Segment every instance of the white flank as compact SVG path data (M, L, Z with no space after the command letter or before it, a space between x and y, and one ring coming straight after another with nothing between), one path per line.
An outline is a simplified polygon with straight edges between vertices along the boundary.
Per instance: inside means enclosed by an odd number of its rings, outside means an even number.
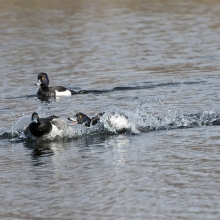
M48 137L52 138L52 139L57 136L61 136L59 137L63 136L64 131L60 129L59 129L54 125L52 123L52 129L50 133L49 135L48 133Z
M55 92L56 97L67 96L71 96L72 95L70 91L68 90L62 92L58 92L56 89Z

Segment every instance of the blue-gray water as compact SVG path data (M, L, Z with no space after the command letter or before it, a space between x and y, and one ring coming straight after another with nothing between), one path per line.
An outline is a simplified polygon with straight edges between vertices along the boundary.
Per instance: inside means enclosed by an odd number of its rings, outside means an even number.
M91 1L87 0L79 1L10 1L0 1L0 67L1 71L0 146L0 219L171 219L220 219L220 143L219 138L220 126L206 126L207 121L219 115L220 57L220 28L219 19L220 3L216 1L158 1L124 1ZM41 116L58 115L64 120L80 111L92 116L104 110L109 117L115 113L126 116L128 122L121 133L105 117L101 126L88 129L79 125L71 126L66 135L57 140L35 141L26 140L16 132L29 123L31 115L36 110ZM83 94L43 103L36 96L38 88L34 86L39 72L47 72L50 78L50 85L62 85L74 90L110 90L109 92ZM187 116L195 113L201 113L198 118ZM117 87L125 88L112 90Z

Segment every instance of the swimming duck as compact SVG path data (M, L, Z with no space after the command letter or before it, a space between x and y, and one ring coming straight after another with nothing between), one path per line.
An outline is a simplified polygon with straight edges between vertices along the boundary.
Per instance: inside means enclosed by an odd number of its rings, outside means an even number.
M96 125L100 120L100 117L103 116L104 112L102 113L100 113L96 116L91 118L84 114L80 112L81 113L77 113L75 116L75 118L70 118L69 116L68 120L73 121L73 124L83 124L88 127Z
M24 130L25 135L27 136L42 137L49 134L56 135L61 135L62 131L67 128L67 125L63 120L59 119L59 117L53 115L45 118L40 118L38 114L35 111L32 115L31 120L32 121Z
M49 87L49 79L47 74L42 72L38 74L38 82L34 84L37 85L41 86L40 87L37 93L39 97L55 97L66 96L70 96L72 95L72 91L62 86L55 86Z

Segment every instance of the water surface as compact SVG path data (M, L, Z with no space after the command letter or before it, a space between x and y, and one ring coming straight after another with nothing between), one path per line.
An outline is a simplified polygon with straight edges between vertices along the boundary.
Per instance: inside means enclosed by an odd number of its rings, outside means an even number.
M220 219L220 197L219 177L220 169L219 134L220 126L206 126L206 122L219 115L219 75L220 65L219 38L220 34L219 17L220 5L218 1L149 1L68 1L1 1L0 6L0 52L1 84L0 169L1 194L0 209L0 218L5 219L164 219ZM108 126L107 119L103 120L104 127L88 129L80 126L72 127L67 135L59 140L32 141L19 138L16 131L30 122L30 116L36 110L41 116L58 115L64 120L80 111L92 116L103 111L110 115L115 113L125 115L129 123L122 133L113 127ZM47 72L50 78L50 85L62 85L74 90L103 90L108 92L82 94L45 103L38 99L36 93L38 88L34 86L39 72ZM199 118L190 118L186 115L201 113Z

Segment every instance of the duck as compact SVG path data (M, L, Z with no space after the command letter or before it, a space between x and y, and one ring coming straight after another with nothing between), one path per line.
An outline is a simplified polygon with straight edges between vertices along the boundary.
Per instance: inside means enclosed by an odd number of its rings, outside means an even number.
M136 127L135 124L133 124L125 114L118 112L107 112L109 113L102 112L91 118L83 113L79 112L73 117L74 118L68 117L68 121L69 120L73 122L72 125L79 124L81 124L89 128L95 125L100 123L105 128L109 131L114 133L121 134L125 133L128 131L132 133L137 134L139 133L139 131Z
M86 127L90 127L91 125L93 126L97 124L100 120L100 119L104 114L104 112L98 114L94 117L91 118L83 113L79 112L75 115L75 117L74 118L68 117L68 121L69 120L73 122L72 124L74 125L75 124L82 124L86 126Z
M53 135L61 135L64 130L68 127L66 123L57 116L53 115L45 118L40 118L38 114L39 113L34 112L31 117L31 122L24 130L24 134L28 137L32 136L38 138L45 137L45 136L50 134Z
M72 91L62 86L53 86L49 87L49 78L47 74L47 73L42 72L38 74L38 82L34 84L39 86L41 86L40 87L37 93L38 95L38 97L55 97L53 98L64 96L71 96L74 91Z

